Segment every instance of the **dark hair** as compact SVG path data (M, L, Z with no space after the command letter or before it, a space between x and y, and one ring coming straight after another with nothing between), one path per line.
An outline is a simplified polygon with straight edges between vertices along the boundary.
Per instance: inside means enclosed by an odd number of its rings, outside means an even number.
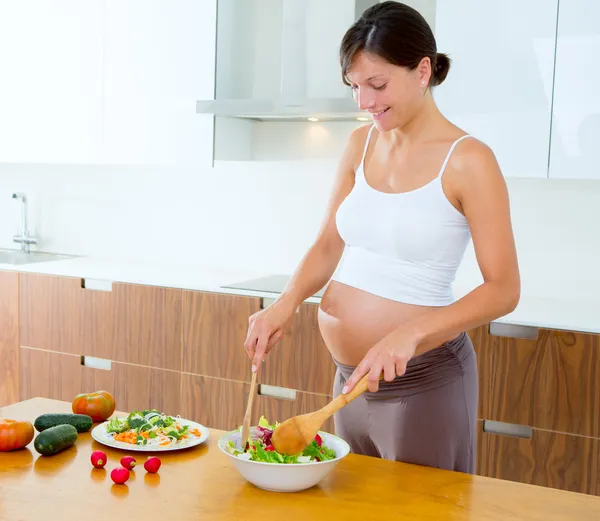
M428 86L436 86L442 83L448 74L451 59L445 54L438 53L435 38L429 24L419 12L411 7L396 1L386 1L369 7L354 24L345 33L340 46L340 60L342 71L342 79L345 84L349 85L346 75L355 55L361 51L378 56L393 64L414 70L425 56L430 58L432 73Z

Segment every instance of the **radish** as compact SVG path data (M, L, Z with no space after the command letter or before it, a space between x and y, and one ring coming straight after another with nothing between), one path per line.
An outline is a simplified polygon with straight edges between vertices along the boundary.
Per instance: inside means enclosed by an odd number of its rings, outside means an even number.
M144 466L145 470L150 473L157 473L161 465L161 460L157 457L152 457L150 458L149 458L145 461Z
M126 469L129 470L133 470L136 464L136 460L134 457L130 456L124 456L120 461L121 465Z
M129 479L130 475L129 470L123 467L115 467L111 472L111 479L117 484L123 484Z
M103 468L106 464L107 460L107 456L106 455L103 451L97 450L92 453L90 459L93 466L97 468Z

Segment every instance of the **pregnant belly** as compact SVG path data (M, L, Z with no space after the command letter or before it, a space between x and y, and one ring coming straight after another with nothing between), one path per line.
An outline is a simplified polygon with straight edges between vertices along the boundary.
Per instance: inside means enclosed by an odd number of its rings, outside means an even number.
M432 307L412 305L390 300L332 280L321 300L318 317L320 330L325 343L334 359L345 365L356 366L362 359L371 347L384 337L403 324L436 308Z

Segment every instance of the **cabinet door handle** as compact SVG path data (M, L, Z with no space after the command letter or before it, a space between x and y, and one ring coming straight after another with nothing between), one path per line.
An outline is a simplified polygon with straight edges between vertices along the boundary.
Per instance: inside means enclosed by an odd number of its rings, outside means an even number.
M105 370L110 371L111 369L111 360L81 355L80 360L81 365L89 368Z
M274 298L261 297L261 303L260 305L261 309L265 309L274 303L276 299Z
M276 299L274 298L263 297L262 296L260 305L261 309L265 309L274 303ZM298 314L300 310L300 307L296 308L295 313Z
M489 420L483 420L483 431L487 433L506 436L528 439L532 439L532 428L528 426Z
M81 288L84 289L103 291L111 292L113 283L112 281L102 280L98 279L82 278L81 281Z
M535 340L538 336L538 328L530 326L515 325L493 322L489 324L489 334L493 336L497 336Z
M264 384L259 384L258 389L258 394L264 396L294 401L296 398L296 390L292 389L275 386L268 385Z

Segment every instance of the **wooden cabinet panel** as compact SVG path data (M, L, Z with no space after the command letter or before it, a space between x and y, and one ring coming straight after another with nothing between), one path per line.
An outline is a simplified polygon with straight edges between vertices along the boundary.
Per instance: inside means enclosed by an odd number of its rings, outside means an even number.
M478 435L478 451L477 474L497 478L589 494L600 495L600 440L586 437L533 429L532 438L528 439L485 433L480 427Z
M243 347L247 334L249 317L261 309L261 298L185 291L184 298L183 336L184 340L183 371L195 374L216 377L248 383L251 378L251 364ZM317 319L317 305L303 304L293 319L285 336L269 354L261 370L261 380L269 384L314 393L331 395L335 367L319 331Z
M600 335L578 333L540 329L537 340L517 339L490 335L485 328L479 328L471 334L478 358L480 393L479 418L533 426L538 428L600 438Z
M181 290L148 286L114 283L110 292L82 288L82 279L32 274L23 274L21 288L21 345L66 353L104 358L117 361L175 370L181 370Z
M21 389L20 396L21 400L38 396L62 400L71 401L78 393L106 390L114 395L118 409L126 412L135 409L154 408L173 415L180 414L180 399L181 373L174 371L156 369L126 364L112 363L109 371L82 366L78 356L22 347L20 356Z
M244 344L247 334L249 317L260 309L260 298L192 291L183 291L183 371L194 374L205 375L239 381L251 381L251 363L244 349Z
M211 428L230 430L234 430L242 424L250 388L250 384L228 380L188 374L183 374L182 389L182 416L199 422ZM253 404L252 419L252 424L256 425L262 414L270 421L282 421L296 415L314 411L324 406L330 401L330 397L308 393L296 392L296 400L286 400L265 396L257 395ZM328 432L333 432L333 423L330 419L322 429Z
M292 320L290 328L282 340L271 352L264 365L262 379L266 383L272 385L301 390L301 391L326 395L331 395L333 391L333 381L335 373L335 365L321 335L317 321L318 305L305 303L300 306L299 311Z
M19 311L19 276L18 272L0 271L0 406L8 405L19 401L19 363L18 359L19 341L18 315Z
M100 390L106 390L114 394L114 372L92 369L82 366L78 356L22 347L20 347L20 399L24 400L36 397L43 397L71 402L78 393Z

